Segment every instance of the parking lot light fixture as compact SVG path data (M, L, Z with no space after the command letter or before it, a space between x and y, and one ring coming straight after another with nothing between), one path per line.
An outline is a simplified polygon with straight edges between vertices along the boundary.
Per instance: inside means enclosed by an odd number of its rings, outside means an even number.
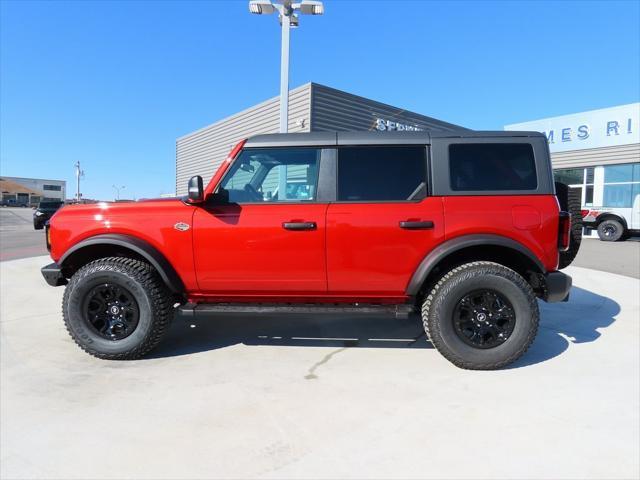
M285 134L288 130L288 126L289 60L290 28L294 28L298 27L299 21L298 13L306 15L321 15L325 12L323 2L318 0L304 0L295 3L290 0L251 0L249 3L249 11L253 14L271 14L277 11L281 27L281 71L280 94L280 132Z

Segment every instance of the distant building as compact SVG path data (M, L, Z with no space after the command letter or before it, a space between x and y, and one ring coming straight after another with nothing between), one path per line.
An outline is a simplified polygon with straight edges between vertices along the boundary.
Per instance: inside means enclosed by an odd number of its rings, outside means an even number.
M3 205L15 205L20 206L25 205L32 206L36 206L42 201L65 201L66 197L66 181L58 180L39 179L19 177L12 177L2 176L0 179L0 188Z

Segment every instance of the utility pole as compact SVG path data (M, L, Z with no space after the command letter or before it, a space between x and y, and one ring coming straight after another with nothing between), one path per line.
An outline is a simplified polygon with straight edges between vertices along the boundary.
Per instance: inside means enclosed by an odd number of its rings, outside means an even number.
M76 169L77 184L77 188L76 199L77 203L81 203L81 197L82 197L80 189L80 178L85 176L84 175L84 171L81 170L79 161L77 161L75 165Z

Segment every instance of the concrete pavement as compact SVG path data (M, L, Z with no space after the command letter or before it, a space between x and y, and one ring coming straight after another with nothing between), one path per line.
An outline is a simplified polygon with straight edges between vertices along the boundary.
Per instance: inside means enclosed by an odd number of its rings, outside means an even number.
M531 350L513 368L494 372L467 372L450 365L427 343L417 320L399 321L392 319L244 318L174 322L170 334L151 358L132 362L106 362L89 357L73 344L63 327L60 312L62 288L48 288L37 270L49 260L44 257L0 263L1 426L0 477L5 478L555 478L637 478L640 474L640 410L639 281L627 277L570 267L575 286L570 303L542 304L542 328Z

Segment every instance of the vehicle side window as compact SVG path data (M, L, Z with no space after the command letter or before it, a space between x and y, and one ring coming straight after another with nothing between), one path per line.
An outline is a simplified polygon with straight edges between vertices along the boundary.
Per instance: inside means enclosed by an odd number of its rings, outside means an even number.
M338 201L347 201L366 202L373 201L417 201L426 197L426 146L389 146L387 147L343 147L338 149Z
M265 148L244 150L236 160L222 182L222 188L228 192L230 203L245 203L315 201L317 193L318 171L321 150L314 148Z
M488 143L478 144L465 143L449 145L450 188L455 191L484 191L535 190L537 186L537 181L533 147L527 143Z

